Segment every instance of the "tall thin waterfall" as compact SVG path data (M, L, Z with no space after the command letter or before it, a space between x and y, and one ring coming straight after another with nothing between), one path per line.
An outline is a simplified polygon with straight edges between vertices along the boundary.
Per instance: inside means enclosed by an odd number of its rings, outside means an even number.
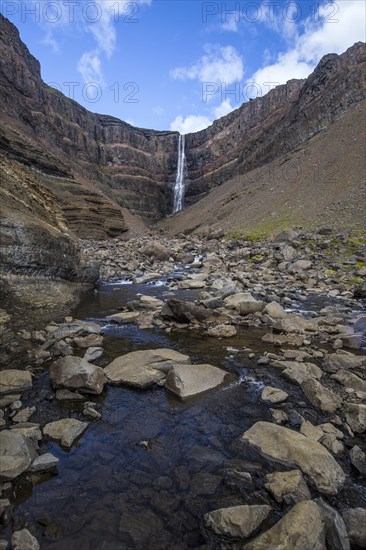
M176 180L174 188L174 200L173 213L176 213L182 210L184 206L184 194L185 188L184 183L185 161L185 135L179 135L178 148L178 162L177 169Z

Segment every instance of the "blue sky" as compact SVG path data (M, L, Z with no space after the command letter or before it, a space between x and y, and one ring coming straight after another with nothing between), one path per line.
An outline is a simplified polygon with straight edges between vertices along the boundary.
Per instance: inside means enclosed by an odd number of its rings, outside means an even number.
M214 120L236 108L251 97L265 94L273 87L292 78L304 78L311 72L321 57L330 52L341 53L358 40L365 41L365 2L361 0L340 0L336 2L305 0L292 1L274 0L249 1L151 0L0 0L0 10L19 28L22 39L41 64L43 79L92 111L112 115L141 127L178 130L185 133L206 127Z

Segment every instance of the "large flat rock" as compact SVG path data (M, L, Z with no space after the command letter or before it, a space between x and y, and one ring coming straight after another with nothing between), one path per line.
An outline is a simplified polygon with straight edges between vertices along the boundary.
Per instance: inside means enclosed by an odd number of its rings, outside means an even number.
M21 370L10 369L0 371L0 393L8 393L21 392L26 390L32 387L32 377L30 372Z
M107 379L102 368L96 366L79 357L71 356L67 356L59 359L52 364L49 370L52 385L54 389L65 388L71 390L78 390L84 393L99 394L102 392Z
M322 513L319 507L315 502L306 500L297 504L269 530L259 536L251 542L244 546L244 550L325 550L327 547L325 541L325 530Z
M129 385L141 389L145 389L155 384L163 384L167 374L174 366L190 364L190 357L170 349L163 349L143 350L129 353L117 358L108 365L104 370L105 375L110 383L114 384Z
M205 526L211 530L216 534L232 538L239 538L241 539L250 537L259 527L268 516L271 511L271 507L267 505L241 505L215 510L206 514L204 518Z
M82 434L88 427L88 423L79 421L76 419L68 418L46 424L43 429L43 433L51 439L55 440L60 443L63 447L70 448L73 444Z
M202 364L200 365L182 365L176 366L168 373L165 384L165 388L182 399L184 399L199 394L222 384L225 380L225 378L230 376L227 372L208 364Z
M24 436L23 434L8 430L4 430L0 432L0 481L8 481L14 479L28 469L33 460L38 456L33 443L30 439Z
M320 492L331 495L336 494L343 485L345 481L345 475L342 469L333 457L323 445L299 433L284 427L270 423L261 421L253 425L250 429L246 431L242 437L243 441L255 447L265 456L284 464L299 467L303 473L308 475Z

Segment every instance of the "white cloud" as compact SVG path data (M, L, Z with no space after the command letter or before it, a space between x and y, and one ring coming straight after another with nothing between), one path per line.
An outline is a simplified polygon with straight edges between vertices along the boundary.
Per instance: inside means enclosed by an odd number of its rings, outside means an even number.
M242 79L244 72L243 62L241 57L235 48L231 46L220 47L219 45L208 44L204 47L206 53L194 64L189 67L182 67L173 69L169 74L175 79L185 80L188 79L196 79L202 82L213 82L230 84Z
M94 0L90 2L67 2L63 0L55 0L45 3L34 0L26 0L30 10L35 13L44 32L42 43L51 46L54 52L58 52L60 47L56 39L56 33L70 27L78 33L89 33L95 41L95 49L83 53L78 63L78 70L86 83L93 81L101 84L103 80L102 69L102 56L111 57L116 50L117 40L116 25L122 22L126 24L138 21L139 17L139 7L143 5L150 5L152 0L101 0Z
M276 23L278 32L288 40L289 46L287 51L279 53L275 61L259 69L246 82L255 82L262 87L266 83L276 83L283 84L293 78L305 78L310 74L323 56L329 53L342 53L356 41L365 41L365 28L364 23L366 16L366 4L358 0L337 0L333 7L328 2L319 8L319 21L315 20L314 15L305 20L301 25L294 25L290 33L286 26Z
M170 127L170 131L179 131L181 134L185 134L199 131L204 129L211 125L212 121L208 117L201 115L189 115L184 118L180 115L171 122Z
M170 125L170 130L174 131L178 131L182 134L190 133L202 130L211 125L213 121L226 115L234 110L234 108L231 104L229 99L225 99L217 106L211 109L212 118L204 115L189 115L184 118L182 115L177 116Z
M221 104L214 108L213 111L214 118L217 119L222 117L228 114L234 110L234 108L231 104L229 99L226 99L221 102Z
M83 78L85 83L96 83L103 87L104 85L104 81L102 71L102 66L98 51L85 52L82 56L77 68Z

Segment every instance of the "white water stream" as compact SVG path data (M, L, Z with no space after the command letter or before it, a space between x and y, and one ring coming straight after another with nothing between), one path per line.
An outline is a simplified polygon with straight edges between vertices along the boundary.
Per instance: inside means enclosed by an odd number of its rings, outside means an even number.
M179 135L178 148L178 162L177 169L176 180L174 188L174 200L173 213L176 213L182 210L184 206L184 193L185 189L184 182L185 160L185 135Z

